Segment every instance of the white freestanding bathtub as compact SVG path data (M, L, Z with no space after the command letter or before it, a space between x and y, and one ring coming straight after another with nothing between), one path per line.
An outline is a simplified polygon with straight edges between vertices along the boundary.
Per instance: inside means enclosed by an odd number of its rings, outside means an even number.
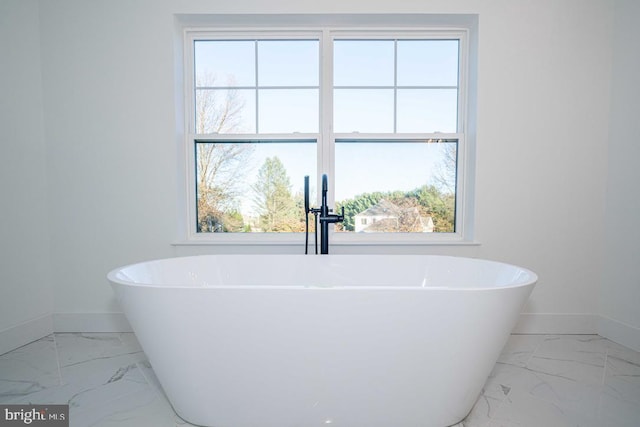
M181 417L196 425L223 427L312 427L316 426L367 427L442 427L457 423L470 412L538 278L533 272L519 267L477 259L416 255L214 255L150 261L117 269L107 274L115 293L170 402Z

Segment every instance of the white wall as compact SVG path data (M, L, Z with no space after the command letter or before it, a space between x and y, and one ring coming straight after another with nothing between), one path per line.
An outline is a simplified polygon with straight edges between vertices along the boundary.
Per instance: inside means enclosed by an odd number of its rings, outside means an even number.
M480 62L477 196L478 238L482 243L480 256L524 264L538 273L540 280L525 310L559 321L576 332L594 330L602 253L606 169L612 11L610 1L564 1L530 2L518 1L501 3L491 2L496 8L480 17ZM550 326L560 332L570 332L560 324Z
M637 271L640 258L640 228L637 223L640 216L640 118L640 85L638 79L640 75L640 28L638 24L640 17L640 2L633 0L618 0L616 4L613 52L613 70L609 143L609 164L607 189L605 227L607 231L605 243L606 254L600 299L603 322L601 326L602 334L640 351L640 276Z
M38 2L26 0L9 0L0 2L0 252L0 350L0 354L51 332L52 293L49 272L48 219L49 213L47 197L46 164L43 117L38 10Z
M437 1L329 0L322 2L240 0L236 1L105 1L57 0L39 2L43 85L47 156L51 257L54 310L72 326L74 314L119 312L104 276L108 270L122 264L158 257L229 251L302 251L291 247L183 247L170 244L178 239L178 170L175 113L174 13L479 13L479 35L476 212L476 238L482 245L469 247L336 247L334 252L425 252L476 256L521 264L538 272L541 279L525 311L533 314L519 329L523 331L543 328L551 332L595 332L604 255L606 178L612 46L613 0L573 0L501 1L489 0Z
M173 19L170 13L159 13L155 2L67 1L40 2L44 103L48 150L52 275L56 314L119 312L105 277L109 270L120 265L145 259L172 256L171 241L175 238L176 168L174 137L173 66Z

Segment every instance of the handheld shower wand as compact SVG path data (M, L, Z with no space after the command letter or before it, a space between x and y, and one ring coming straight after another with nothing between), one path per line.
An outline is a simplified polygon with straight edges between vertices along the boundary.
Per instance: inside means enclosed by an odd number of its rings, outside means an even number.
M319 209L310 209L309 182L309 176L304 176L304 198L305 220L305 254L308 254L308 249L309 219L308 215L313 212L314 218L315 244L315 253L318 254L318 239L317 235L318 231L317 222L317 218L319 213Z

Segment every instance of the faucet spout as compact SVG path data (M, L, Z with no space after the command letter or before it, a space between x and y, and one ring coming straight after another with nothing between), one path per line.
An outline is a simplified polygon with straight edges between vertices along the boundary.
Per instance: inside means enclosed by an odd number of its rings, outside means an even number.
M333 210L328 208L327 201L328 181L327 176L325 173L322 177L322 203L320 209L320 217L319 217L321 233L321 254L329 254L329 223L339 223L344 221L344 207L342 207L342 211L340 215L329 213Z

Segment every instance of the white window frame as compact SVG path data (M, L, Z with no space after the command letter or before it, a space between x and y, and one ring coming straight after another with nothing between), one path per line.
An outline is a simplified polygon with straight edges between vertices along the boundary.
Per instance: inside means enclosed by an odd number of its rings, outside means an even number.
M199 233L196 229L196 180L194 144L198 141L239 141L258 140L286 141L315 140L317 144L317 184L323 174L327 174L329 181L328 203L331 208L335 206L334 193L335 183L335 141L347 140L354 141L381 140L411 142L422 142L428 140L457 139L457 157L455 233L359 233L331 232L330 241L331 245L404 245L465 244L474 243L471 235L472 211L472 200L468 172L471 167L468 133L469 28L346 28L324 27L299 29L295 28L252 28L216 29L197 27L183 30L184 134L182 151L184 159L184 203L182 227L186 244L248 244L253 245L304 244L304 233ZM456 133L419 133L415 134L399 133L380 134L350 133L334 133L332 128L333 110L333 84L332 77L333 43L334 39L459 39L458 126ZM200 135L195 133L194 56L194 40L261 39L319 39L320 62L319 133L263 134L214 134ZM303 177L290 177L292 181L298 178L302 181ZM320 206L317 199L312 205Z

